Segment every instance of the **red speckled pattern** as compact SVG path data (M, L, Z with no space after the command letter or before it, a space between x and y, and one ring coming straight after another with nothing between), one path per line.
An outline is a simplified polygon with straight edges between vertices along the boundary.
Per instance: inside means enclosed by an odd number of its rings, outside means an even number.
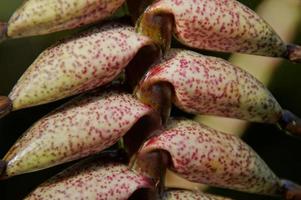
M115 163L103 163L100 161L97 162L81 165L72 166L44 183L36 188L33 192L28 195L25 199L30 200L47 200L51 199L62 200L77 200L81 199L92 200L125 200L129 198L133 192L141 188L152 188L152 181L146 178L129 170L126 165Z
M40 54L34 62L26 71L14 87L9 96L13 103L13 109L15 110L32 106L46 103L89 90L108 83L114 79L133 58L140 48L151 43L150 39L135 33L134 28L129 26L118 24L109 24L99 28L95 28L88 32L81 35L61 42L49 48Z
M132 95L117 91L112 91L103 93L97 92L89 93L78 98L64 105L38 121L30 128L24 134L11 148L4 158L7 163L6 176L12 176L46 168L63 163L90 155L109 147L115 143L142 117L152 112L151 108L139 102Z
M143 101L147 103L148 94L150 86L156 83L163 82L167 82L172 84L175 90L174 103L176 106L189 113L200 114L214 115L242 119L250 121L273 123L277 122L280 116L282 110L280 106L268 90L254 77L240 68L232 65L228 62L219 58L205 56L191 51L178 49L173 49L169 51L164 59L150 70L140 84L137 91L137 96Z
M286 51L286 46L279 37L269 25L253 11L242 4L235 0L160 0L149 8L146 13L160 14L164 13L173 14L175 21L174 33L177 39L184 44L194 48L203 49L226 52L238 52L270 56L282 56Z
M220 197L203 193L194 191L182 190L172 190L164 193L164 197L163 200L230 200L230 198Z
M124 0L27 0L14 12L14 13L10 19L8 25L8 36L13 38L45 34L63 30L70 29L97 22L110 16L123 4Z
M260 157L247 145L238 137L220 132L198 123L190 120L174 120L169 123L167 130L160 135L152 138L146 142L140 152L141 155L154 150L161 149L165 150L170 153L173 163L171 169L183 177L191 181L208 184L214 186L227 188L242 191L253 193L274 195L279 189L279 180Z

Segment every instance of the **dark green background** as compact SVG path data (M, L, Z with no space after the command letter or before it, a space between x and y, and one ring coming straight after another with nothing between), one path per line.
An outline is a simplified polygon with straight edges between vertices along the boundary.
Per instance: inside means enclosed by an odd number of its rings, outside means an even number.
M247 143L255 149L277 175L301 183L301 140L296 140L287 136L280 131L274 125L257 124L253 124L246 133L243 138ZM43 36L6 41L0 44L0 95L7 95L18 79L30 64L31 64L41 51L58 39L71 32L65 32ZM276 98L282 106L293 111L301 117L301 92L299 88L301 85L301 64L292 64L287 61L283 61L282 65L277 70L269 87ZM10 147L25 130L38 119L61 103L62 102L59 102L15 112L0 120L0 157L3 157ZM7 199L12 200L17 199L21 199L44 180L61 170L61 166L46 170L16 177L0 182L0 199ZM0 0L0 20L7 21L15 9L21 4L22 0ZM213 192L243 200L252 199L274 199L269 197L262 197L224 190L218 189L212 189ZM256 0L250 1L244 0L243 3L254 9L260 1ZM299 23L299 32L295 42L301 44L301 26ZM226 58L229 54L216 54Z

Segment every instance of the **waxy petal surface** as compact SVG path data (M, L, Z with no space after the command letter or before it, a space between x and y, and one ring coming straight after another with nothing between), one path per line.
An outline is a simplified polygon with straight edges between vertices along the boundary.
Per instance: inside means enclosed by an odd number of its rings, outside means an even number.
M164 150L170 153L172 161L171 169L183 177L191 181L208 184L214 186L226 188L253 193L266 194L274 195L278 193L280 188L280 181L259 156L247 145L239 138L232 135L219 132L196 122L189 120L174 120L168 125L167 130L160 135L152 138L145 143L140 152L141 156L156 150Z
M79 97L57 109L38 121L30 128L24 134L14 145L9 151L3 159L7 164L5 175L10 176L26 173L46 168L63 163L90 155L99 152L115 143L142 117L149 114L152 111L151 108L141 103L131 95L118 91L112 91L103 93L97 92L89 93Z
M25 199L29 200L33 200L37 199L41 200L56 199L80 199L111 200L111 199L118 200L126 200L137 190L141 188L152 188L152 182L147 178L134 172L129 170L126 165L115 163L104 163L100 161L83 165L76 165L69 168L45 182L28 195Z
M110 16L123 4L124 0L26 0L15 12L10 19L8 25L8 31L7 35L12 38L30 36L45 34L74 28L93 23L104 19Z
M136 94L143 102L148 103L149 93L151 86L161 82L168 82L173 86L174 92L174 104L178 107L187 112L195 114L201 114L214 115L242 119L250 121L261 122L274 123L278 121L281 115L282 110L280 106L264 85L247 72L238 67L232 65L228 62L219 58L202 55L191 51L178 49L171 49L160 63L151 68L139 85Z
M151 45L151 41L147 37L141 36L134 32L134 28L129 26L118 24L110 24L100 28L96 28L77 37L66 40L53 46L42 52L30 67L25 72L14 87L9 96L13 103L13 110L29 107L54 101L73 95L89 90L108 83L113 80L132 59L142 46Z

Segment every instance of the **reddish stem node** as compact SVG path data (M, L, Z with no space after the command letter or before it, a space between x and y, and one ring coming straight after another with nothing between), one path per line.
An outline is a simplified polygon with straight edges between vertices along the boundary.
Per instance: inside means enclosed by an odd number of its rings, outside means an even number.
M0 118L2 118L6 115L11 112L12 108L12 102L8 97L4 96L0 96Z
M301 119L291 112L287 110L283 110L282 115L278 123L279 123L280 126L291 135L294 136L301 138Z
M284 199L289 200L301 200L301 186L293 182L286 180L282 180L281 182L282 186L281 184L282 191L281 192L284 198Z
M0 42L6 39L7 37L7 23L4 22L0 22Z
M301 46L293 44L289 44L288 46L287 44L287 55L286 57L291 61L297 63L301 63Z

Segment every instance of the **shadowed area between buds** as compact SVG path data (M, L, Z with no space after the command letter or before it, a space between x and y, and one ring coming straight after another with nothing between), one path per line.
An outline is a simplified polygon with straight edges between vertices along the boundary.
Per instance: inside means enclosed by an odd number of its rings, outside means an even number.
M297 63L301 63L301 46L293 44L289 44L288 46L287 44L287 55L285 57L291 61Z
M297 183L292 182L288 180L282 180L281 182L282 186L282 190L281 192L285 200L301 200L301 186L296 184Z
M2 118L10 112L11 112L12 108L12 102L8 97L4 96L0 96L0 119Z
M6 162L2 160L0 160L0 179L1 181L1 176L2 174L5 170L6 166Z
M136 122L132 128L128 131L124 137L125 148L129 156L130 157L136 153L139 149L142 144L156 132L154 131L162 128L161 120L159 115L157 112L153 112L143 117Z
M128 9L131 15L132 20L135 22L136 22L139 17L144 11L154 0L139 0L141 1L133 0L128 0L126 1L127 3Z
M143 15L142 15L140 19L138 19L136 26L136 30L140 33L151 38L153 41L161 47L163 53L164 53L169 49L170 49L173 32L174 22L174 18L172 14L164 13L158 13L154 14L151 12L147 12Z
M78 162L79 163L85 163L92 162L98 160L100 160L104 162L116 162L124 164L127 164L129 161L129 157L125 149L119 148L109 148L97 154L93 155Z
M154 45L148 45L146 46L141 48L125 69L126 71L126 80L130 87L134 88L148 70L153 63L157 61L160 57L161 56L161 52L158 46Z
M146 188L142 188L137 190L127 199L130 200L140 200L142 199L146 200L150 200L159 199L157 194L154 190Z
M7 38L7 23L3 22L0 22L0 42L1 42Z
M279 121L278 122L281 128L288 132L288 134L289 134L296 137L301 138L301 119L291 112L287 110L283 110L282 115Z

